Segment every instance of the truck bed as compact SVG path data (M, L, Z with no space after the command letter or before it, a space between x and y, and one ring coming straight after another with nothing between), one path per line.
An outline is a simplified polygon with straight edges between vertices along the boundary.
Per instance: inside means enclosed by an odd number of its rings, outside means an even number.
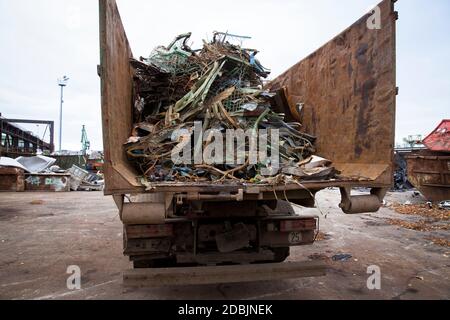
M367 29L367 21L371 16L370 12L315 52L295 65L270 83L267 87L275 90L285 86L294 105L300 103L304 106L300 115L305 130L317 137L317 154L332 161L337 170L341 171L341 178L327 181L306 181L296 184L272 186L231 183L194 183L190 182L152 183L150 188L143 187L136 178L138 174L129 162L124 151L123 144L128 139L133 125L132 72L129 61L133 56L115 0L100 0L100 35L101 63L98 69L101 80L103 133L105 158L105 195L151 192L235 192L242 190L246 193L309 189L315 191L329 187L355 187L386 188L392 185L393 154L395 131L395 103L397 91L395 73L395 22L398 16L394 10L394 0L384 0L378 6L381 11L381 29Z

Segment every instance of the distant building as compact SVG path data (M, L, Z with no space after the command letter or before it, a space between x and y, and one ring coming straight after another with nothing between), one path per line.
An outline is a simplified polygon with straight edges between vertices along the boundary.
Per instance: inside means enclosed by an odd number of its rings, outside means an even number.
M0 115L0 156L15 158L22 156L30 156L35 155L39 152L50 153L54 151L53 136L53 121L22 120L16 119L6 119ZM50 134L50 142L45 142L31 132L19 126L17 123L47 124L50 128L49 132Z

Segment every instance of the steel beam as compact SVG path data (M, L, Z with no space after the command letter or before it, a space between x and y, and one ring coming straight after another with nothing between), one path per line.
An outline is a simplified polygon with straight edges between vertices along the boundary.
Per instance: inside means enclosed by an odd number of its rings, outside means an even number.
M19 119L12 119L0 118L0 122L2 122L13 127L22 133L22 135L5 130L2 132L28 141L39 147L48 148L50 152L54 152L54 121L46 120L41 120ZM50 126L50 143L47 143L36 137L25 132L18 128L13 125L14 123L27 124L42 124Z
M326 263L322 261L308 261L306 262L292 262L264 264L223 266L193 267L163 268L136 269L125 271L123 275L123 285L133 287L155 287L185 285L216 284L223 283L255 282L257 281L278 280L311 277L325 276L327 267Z

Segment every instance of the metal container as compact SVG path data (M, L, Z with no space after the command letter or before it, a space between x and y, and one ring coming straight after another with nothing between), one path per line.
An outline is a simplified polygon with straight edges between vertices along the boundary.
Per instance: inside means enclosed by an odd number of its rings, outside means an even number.
M70 178L70 174L57 174L51 173L53 174L27 174L25 181L25 191L53 192L70 192L70 183L69 185Z
M450 154L446 153L430 151L421 151L417 153L406 157L407 163L408 180L430 201L442 201L450 199Z
M8 167L0 167L0 192L19 192L24 191L24 170L18 168Z

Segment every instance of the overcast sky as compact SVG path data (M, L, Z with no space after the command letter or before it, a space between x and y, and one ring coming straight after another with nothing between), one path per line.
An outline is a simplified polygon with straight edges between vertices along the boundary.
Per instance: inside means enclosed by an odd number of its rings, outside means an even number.
M98 28L98 2L94 0L0 0L0 111L4 117L57 120L59 115L59 89L56 79L66 74L70 79L65 95L63 134L63 149L80 150L81 128L84 123L93 149L102 150L100 103L100 85L96 70L99 59ZM345 29L377 3L372 0L344 0L339 2L330 0L288 1L263 0L245 1L174 1L118 0L119 9L135 56L147 56L156 45L168 45L175 35L193 31L194 47L199 47L202 39L209 37L213 31L227 31L231 33L252 36L252 40L245 42L245 46L260 49L259 58L263 65L271 69L273 78L278 75ZM410 134L426 134L433 130L443 118L449 118L450 84L450 0L399 0L396 5L399 16L397 38L397 69L400 92L397 101L397 141ZM44 134L44 127L30 126L39 135Z

